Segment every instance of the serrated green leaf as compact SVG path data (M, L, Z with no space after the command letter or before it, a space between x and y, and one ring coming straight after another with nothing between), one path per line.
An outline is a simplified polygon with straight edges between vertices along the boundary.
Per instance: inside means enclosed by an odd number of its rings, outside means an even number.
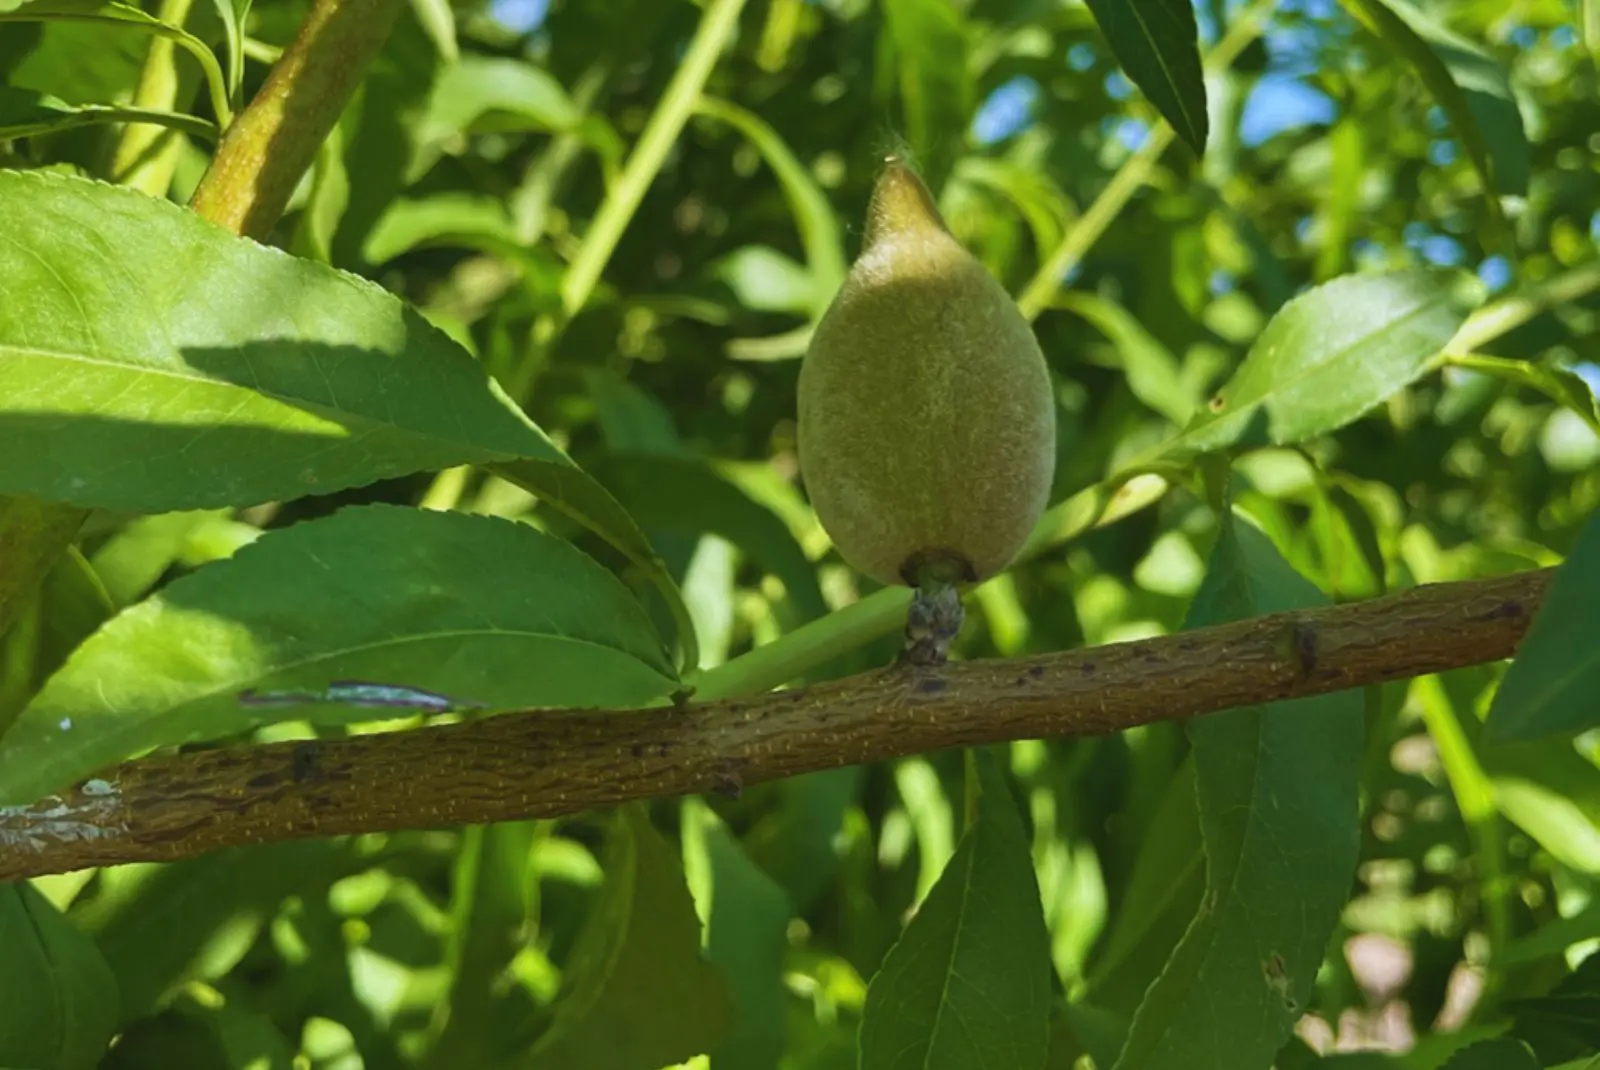
M92 941L72 926L41 894L25 881L0 885L0 968L0 1066L46 1070L87 1070L96 1066L115 1032L118 1019L118 991L114 976Z
M706 956L727 980L734 1010L733 1025L728 1037L712 1051L712 1065L719 1070L765 1070L778 1066L785 1049L787 997L783 980L788 927L793 910L786 892L754 864L728 829L702 801L690 799L682 810L685 871L706 929Z
M1486 739L1521 742L1559 733L1577 734L1600 724L1600 708L1593 699L1600 686L1600 645L1593 641L1600 624L1600 514L1589 518L1568 558L1558 569L1506 675L1493 699L1485 725Z
M1204 153L1208 132L1208 117L1203 71L1199 50L1197 25L1192 4L1186 0L1087 0L1088 6L1122 68L1197 155Z
M664 697L676 687L676 676L642 607L615 577L569 544L517 523L489 517L367 505L270 533L232 557L181 578L104 626L48 681L0 744L0 799L23 803L152 747L235 735L255 725L291 718L326 724L373 719L374 713L340 705L245 706L241 691L321 690L334 680L353 679L417 688L498 710L523 706L635 706Z
M1050 946L1029 845L1010 792L992 755L973 751L976 768L976 809L955 853L869 985L859 1038L860 1070L904 1070L929 1067L968 1070L1041 1067L1046 1057L1050 1023Z
M654 1070L713 1050L727 1034L733 1016L727 988L716 969L701 957L700 926L676 856L639 806L627 806L616 814L609 833L605 862L606 882L580 933L550 1027L520 1065L527 1070Z
M1226 1070L1269 1065L1308 1002L1326 945L1348 893L1359 851L1358 795L1363 747L1363 703L1359 692L1347 691L1204 716L1189 722L1208 875L1202 907L1135 1015L1117 1070ZM1185 626L1193 628L1324 604L1319 591L1289 567L1266 537L1229 511Z
M1288 301L1266 326L1236 372L1203 412L1161 450L1164 455L1203 452L1264 441L1279 445L1297 443L1348 424L1425 374L1483 295L1480 287L1461 272L1429 269L1340 277Z

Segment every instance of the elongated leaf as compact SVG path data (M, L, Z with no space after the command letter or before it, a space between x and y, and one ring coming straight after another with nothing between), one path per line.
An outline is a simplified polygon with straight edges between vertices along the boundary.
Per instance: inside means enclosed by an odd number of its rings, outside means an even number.
M168 39L191 54L200 65L205 75L214 111L224 126L231 118L228 85L214 54L203 41L179 27L167 24L133 5L105 0L33 0L7 10L0 8L0 23L16 21L55 21L88 23L102 26L125 27Z
M1198 44L1198 31L1193 5L1186 0L1086 0L1122 69L1198 156L1204 152L1208 134L1208 117L1203 73Z
M488 461L559 511L595 530L635 562L660 589L680 624L679 647L692 654L694 639L676 589L638 526L608 494L550 443L459 346L385 291L363 280L235 237L168 202L102 184L46 175L0 172L1 284L30 293L30 301L0 303L0 490L90 506L153 512L245 504L326 492L406 473Z
M518 245L515 228L502 199L478 194L446 193L415 200L398 200L389 207L368 236L362 252L364 259L373 264L382 264L412 249L431 244L459 244L468 247L512 250Z
M287 717L327 724L373 718L345 705L242 705L240 692L319 691L335 680L352 679L416 688L490 708L646 704L673 691L676 677L642 608L618 580L568 543L501 519L378 506L355 508L268 534L233 557L175 581L154 597L122 613L90 639L43 688L0 744L0 799L27 802L106 765L161 745L235 735L254 725Z
M1043 1066L1050 1029L1050 973L1049 944L1029 845L1010 793L991 755L976 751L976 810L955 854L869 985L860 1034L860 1070L938 1067L954 1070Z
M1559 567L1542 604L1520 644L1516 656L1492 702L1485 726L1486 738L1508 741L1530 740L1558 733L1579 733L1600 724L1600 710L1594 698L1600 686L1600 645L1593 640L1600 628L1600 514L1588 519L1568 559Z
M1326 945L1348 892L1359 850L1358 792L1363 744L1363 705L1359 692L1343 692L1195 718L1190 725L1208 881L1201 909L1137 1011L1117 1070L1230 1070L1269 1065L1307 1003ZM1229 512L1186 625L1197 627L1322 604L1320 593L1287 565L1264 535ZM1294 636L1285 634L1285 647L1295 650Z
M960 7L945 0L885 0L884 9L897 73L905 132L929 187L937 194L961 147L958 140L969 127L976 94L968 67L969 31Z
M1185 381L1176 357L1123 306L1093 294L1067 291L1056 300L1058 304L1086 320L1109 339L1115 348L1131 391L1147 407L1179 425L1186 423L1202 401Z
M30 292L29 302L6 302L0 316L0 489L85 505L150 512L244 504L330 491L404 473L472 462L528 457L559 463L564 457L490 385L482 370L452 342L384 291L361 280L235 237L174 205L107 185L34 174L0 173L0 278L9 290Z
M706 956L727 979L735 1013L730 1034L712 1053L713 1065L720 1070L764 1070L778 1065L785 1050L785 992L783 978L787 931L792 911L786 892L756 866L727 828L700 800L687 800L682 814L685 870L706 928Z
M605 859L606 882L580 933L551 1025L522 1065L527 1070L653 1070L713 1050L728 1032L732 1015L728 991L717 971L700 956L700 926L675 853L651 825L642 807L630 806L620 811L612 823Z
M1507 70L1480 46L1443 26L1429 13L1404 0L1344 0L1357 18L1411 63L1445 113L1491 196L1492 212L1499 214L1493 195L1526 195L1532 154L1515 94Z
M24 137L67 130L90 125L134 121L168 126L214 141L218 135L215 124L186 114L139 108L88 104L74 105L49 94L0 84L0 139Z
M1569 738L1552 737L1534 742L1483 747L1479 760L1492 781L1494 801L1499 810L1560 862L1576 871L1600 875L1600 769L1579 753Z
M703 96L695 106L698 112L734 126L754 145L778 179L795 220L816 294L815 315L820 316L845 277L847 265L841 238L841 227L828 198L809 169L798 159L776 131L756 115L727 101Z
M118 994L115 979L92 941L72 927L41 894L25 882L0 885L0 961L0 1066L49 1070L87 1070L96 1066L115 1032L118 1016Z
M522 59L467 55L441 69L417 129L418 148L408 171L412 180L421 176L440 156L448 139L480 127L506 131L540 130L559 131L573 129L583 117L559 82L548 72Z
M1409 270L1382 274L1344 276L1317 287L1286 303L1267 325L1236 372L1201 415L1163 449L1170 453L1223 449L1244 442L1297 443L1348 424L1424 374L1481 298L1481 289L1462 273L1442 270Z
M1500 358L1477 354L1463 354L1450 357L1451 366L1491 376L1539 391L1551 400L1573 412L1600 435L1600 401L1581 377L1565 368L1548 366L1531 361Z
M526 990L517 985L505 990L497 983L507 970L519 946L532 902L529 855L540 833L535 822L504 822L467 829L455 863L452 890L450 943L446 957L451 972L445 1027L430 1051L428 1066L440 1068L493 1065L509 1054L508 1041L534 1010Z

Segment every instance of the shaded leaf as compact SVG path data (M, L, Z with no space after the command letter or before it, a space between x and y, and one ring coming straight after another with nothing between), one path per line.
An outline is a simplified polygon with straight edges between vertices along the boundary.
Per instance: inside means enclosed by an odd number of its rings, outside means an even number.
M43 688L0 744L0 798L22 803L154 746L235 735L261 723L288 718L331 724L373 719L373 713L343 705L245 706L240 691L321 690L335 680L353 679L421 689L489 708L644 705L675 687L675 675L641 606L615 577L569 544L514 522L488 517L369 505L269 533L235 556L179 579L152 598L120 614L82 646Z
M230 97L237 100L242 86L245 57L243 53L244 27L253 0L212 0L223 29L223 35L227 51L227 81Z
M969 766L969 793L977 793L970 822L956 851L868 987L860 1035L860 1070L899 1070L907 1068L1039 1067L1045 1062L1049 1034L1051 969L1049 946L1029 844L1008 788L990 754L974 751Z
M1197 26L1193 5L1186 0L1086 0L1121 67L1197 155L1204 153L1208 132L1208 118L1203 71L1199 51Z
M1090 293L1070 291L1059 295L1056 304L1087 320L1113 344L1132 393L1149 408L1180 426L1188 421L1201 402L1190 383L1186 382L1177 358L1125 308L1114 302Z
M1348 893L1359 851L1358 795L1363 745L1363 704L1359 692L1347 691L1198 717L1189 722L1207 867L1206 891L1198 914L1143 1000L1117 1065L1120 1070L1222 1070L1269 1065L1307 1004L1327 943ZM1266 537L1229 511L1185 626L1193 628L1324 604L1321 594L1282 559Z
M635 454L611 456L595 465L594 474L641 523L649 527L717 534L740 548L761 567L782 581L799 622L820 618L827 612L813 565L783 522L700 459Z
M96 1066L115 1032L118 1019L118 990L114 976L92 941L72 926L39 892L26 882L0 884L0 971L0 1066L46 1070L85 1070Z
M413 180L425 173L440 156L449 140L471 130L522 131L563 131L575 128L583 116L560 83L548 72L521 59L465 54L458 61L443 66L434 82L427 106L416 128L417 147L408 172Z
M1342 277L1321 285L1286 303L1267 325L1234 375L1199 416L1162 450L1168 453L1215 450L1263 440L1280 445L1298 442L1343 427L1426 373L1481 297L1481 288L1461 272L1427 269Z
M675 854L637 805L619 810L610 827L605 862L606 882L580 933L550 1027L521 1065L530 1070L652 1070L713 1050L727 1034L733 1016L727 989L717 970L700 956L700 927Z
M1541 605L1517 649L1517 653L1492 702L1485 725L1485 738L1504 741L1530 740L1558 733L1576 734L1600 724L1600 708L1593 699L1600 686L1600 646L1593 639L1600 626L1600 514L1587 520L1567 560L1558 568Z
M444 193L424 198L396 200L383 214L368 235L362 251L362 257L372 264L382 264L416 248L437 244L457 244L475 248L520 250L514 225L502 199L473 193Z
M690 799L682 810L685 869L706 929L706 958L721 971L731 994L734 1013L731 1033L711 1053L715 1070L765 1070L778 1066L785 1050L787 996L783 979L788 927L792 911L786 892L756 866L727 828L701 801Z
M1538 1060L1538 1066L1551 1067L1600 1052L1600 954L1591 952L1576 969L1561 980L1546 996L1516 1001L1510 1007L1513 1014L1512 1036L1528 1045Z

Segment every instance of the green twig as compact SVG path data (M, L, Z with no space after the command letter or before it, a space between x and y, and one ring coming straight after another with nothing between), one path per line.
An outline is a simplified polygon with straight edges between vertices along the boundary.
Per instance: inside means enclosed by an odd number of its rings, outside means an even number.
M745 0L714 0L708 5L688 49L628 159L619 178L602 203L564 277L561 292L563 313L570 317L585 305L622 235L688 119L719 56L734 32Z
M369 64L387 38L404 0L316 0L293 42L285 50L250 105L229 128L190 205L199 214L246 236L263 239L270 234L295 188L339 118Z
M1544 312L1600 290L1600 260L1585 263L1553 277L1525 287L1515 293L1479 309L1469 317L1445 349L1447 357L1471 352L1523 325Z
M162 35L151 38L132 103L119 118L126 122L113 155L112 172L114 180L155 197L165 197L169 189L180 143L170 132L174 130L197 133L214 143L219 135L216 127L208 123L198 132L193 124L203 124L203 119L175 113L183 80L176 66L173 40ZM157 17L165 24L181 28L188 17L193 0L163 0Z

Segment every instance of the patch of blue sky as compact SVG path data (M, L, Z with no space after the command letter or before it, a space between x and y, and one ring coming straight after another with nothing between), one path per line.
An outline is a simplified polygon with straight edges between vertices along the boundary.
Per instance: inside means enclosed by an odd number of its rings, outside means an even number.
M531 33L542 26L548 14L549 0L491 0L489 14L494 20L509 30L521 34Z
M1569 370L1582 379L1596 398L1600 400L1600 364L1587 361L1573 365Z
M1245 101L1240 120L1240 140L1246 147L1255 147L1281 133L1314 125L1325 125L1332 122L1338 112L1335 102L1324 93L1292 77L1269 74L1258 80Z
M974 116L971 130L973 138L981 145L992 145L1020 133L1031 123L1041 92L1039 84L1031 77L1019 75L996 87L981 104Z

